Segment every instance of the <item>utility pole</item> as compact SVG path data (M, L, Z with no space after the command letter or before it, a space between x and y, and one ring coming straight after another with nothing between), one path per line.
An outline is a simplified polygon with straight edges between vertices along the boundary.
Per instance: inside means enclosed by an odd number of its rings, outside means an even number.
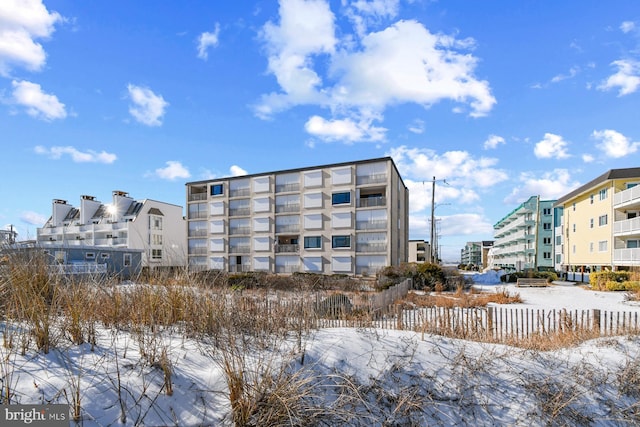
M430 232L430 247L429 262L433 263L437 262L437 249L435 239L436 241L435 208L436 207L435 200L435 189L437 181L435 175L431 181L432 185L431 209ZM441 182L446 184L446 180L442 179Z

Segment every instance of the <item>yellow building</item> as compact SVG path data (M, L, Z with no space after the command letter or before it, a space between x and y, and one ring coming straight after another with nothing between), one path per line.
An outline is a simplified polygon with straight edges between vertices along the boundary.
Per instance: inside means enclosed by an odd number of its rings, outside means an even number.
M640 168L611 169L610 170L557 200L555 207L561 207L562 218L559 230L561 234L556 240L556 244L561 244L562 270L566 272L581 272L588 273L593 271L627 269L633 266L640 266Z

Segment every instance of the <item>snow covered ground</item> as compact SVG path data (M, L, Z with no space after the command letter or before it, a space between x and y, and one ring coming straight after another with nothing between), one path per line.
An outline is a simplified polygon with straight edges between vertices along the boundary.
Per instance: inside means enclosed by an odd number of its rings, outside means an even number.
M247 382L265 372L279 373L284 388L271 387L272 393L284 390L293 395L299 393L303 416L294 411L284 425L423 426L536 426L557 425L628 426L640 424L640 336L592 340L574 348L543 352L459 340L404 331L338 328L315 331L303 342L304 356L294 339L284 342L286 348L272 357L267 349L244 353L240 360ZM10 389L11 403L79 403L82 426L132 425L163 426L232 425L228 388L215 343L192 339L171 331L146 337L162 342L143 342L135 332L99 330L97 346L68 344L45 355L32 350L21 356L18 350L0 346L0 375L3 391ZM509 290L520 293L527 307L554 308L598 308L610 310L640 310L638 306L624 302L624 294L595 292L576 287L554 286L546 288L514 288ZM162 367L141 356L141 347L163 349L172 367L171 382L174 393L167 395ZM483 284L483 288L496 290L496 285Z

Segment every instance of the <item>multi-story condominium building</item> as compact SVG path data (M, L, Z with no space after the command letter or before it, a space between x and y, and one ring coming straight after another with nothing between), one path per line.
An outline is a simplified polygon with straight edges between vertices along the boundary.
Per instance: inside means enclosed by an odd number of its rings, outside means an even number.
M563 210L561 225L561 248L562 272L585 272L600 271L604 269L626 269L632 266L640 266L640 184L640 168L611 169L610 170L559 199L555 205Z
M346 163L342 163L186 183L189 266L191 270L219 270L231 272L262 271L278 273L311 272L330 274L337 273L362 275L374 273L383 267L406 262L408 247L408 191L390 157Z
M553 251L553 206L556 200L540 200L540 196L532 196L506 216L494 225L493 268L502 268L508 270L522 271L528 269L547 269L552 270L554 266Z
M425 263L430 252L430 244L423 240L409 240L408 245L408 262L419 263Z
M483 269L488 266L489 250L493 247L494 241L479 241L477 242L467 242L465 246L461 251L461 264L468 265L473 265Z
M183 215L183 207L153 200L134 200L126 192L112 191L112 203L104 204L91 196L81 196L80 207L75 207L62 199L53 199L52 215L43 227L37 229L37 244L44 247L77 246L124 248L142 250L142 267L186 267L186 222Z

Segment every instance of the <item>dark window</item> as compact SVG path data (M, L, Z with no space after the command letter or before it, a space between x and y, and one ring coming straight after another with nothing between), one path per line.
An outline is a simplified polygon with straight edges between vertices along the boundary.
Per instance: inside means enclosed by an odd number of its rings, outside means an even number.
M211 186L211 194L212 196L217 195L222 195L223 193L223 184L216 184Z
M304 247L305 249L316 248L321 248L321 237L319 236L315 236L311 237L304 237Z
M350 240L350 236L333 236L332 239L332 248L349 248L351 247Z
M339 193L333 193L332 196L332 203L333 205L344 204L350 204L350 192L343 192Z

